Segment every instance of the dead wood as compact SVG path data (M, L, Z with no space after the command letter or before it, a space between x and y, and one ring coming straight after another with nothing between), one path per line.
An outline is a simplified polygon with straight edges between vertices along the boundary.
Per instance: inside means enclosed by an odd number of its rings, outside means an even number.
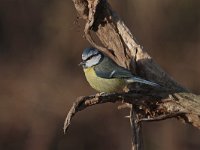
M111 8L106 0L73 0L76 9L80 17L86 20L85 28L84 31L86 39L90 42L91 45L97 48L110 57L120 65L131 70L133 74L155 82L163 87L159 89L153 89L145 86L139 88L131 87L129 92L125 93L114 93L99 95L100 94L90 96L80 97L76 101L69 112L65 122L64 131L68 128L72 118L76 113L90 106L110 102L124 102L132 105L130 119L133 131L133 144L132 149L137 150L141 149L141 143L142 143L140 130L142 121L157 121L175 117L200 129L200 96L192 93L180 85L162 69L152 59L134 39L133 35L120 18ZM92 32L98 37L101 43L96 43L91 35Z

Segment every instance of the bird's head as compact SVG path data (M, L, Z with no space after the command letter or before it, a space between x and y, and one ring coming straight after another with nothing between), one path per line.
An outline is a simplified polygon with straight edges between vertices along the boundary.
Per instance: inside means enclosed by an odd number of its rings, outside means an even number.
M86 68L94 66L100 63L104 56L103 53L102 53L98 50L95 48L88 48L84 49L84 50L82 54L82 62L79 64L83 66L83 68Z

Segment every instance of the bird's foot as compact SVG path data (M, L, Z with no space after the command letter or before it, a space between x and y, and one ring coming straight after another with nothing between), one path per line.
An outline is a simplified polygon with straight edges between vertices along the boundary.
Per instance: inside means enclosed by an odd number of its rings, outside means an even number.
M102 96L106 94L105 92L99 92L101 93L97 93L96 96Z

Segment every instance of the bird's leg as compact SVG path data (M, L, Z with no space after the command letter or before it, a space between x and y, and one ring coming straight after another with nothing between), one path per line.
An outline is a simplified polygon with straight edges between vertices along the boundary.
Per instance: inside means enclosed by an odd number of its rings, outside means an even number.
M101 93L97 93L96 96L99 96L97 97L105 95L107 93L103 92L99 92Z

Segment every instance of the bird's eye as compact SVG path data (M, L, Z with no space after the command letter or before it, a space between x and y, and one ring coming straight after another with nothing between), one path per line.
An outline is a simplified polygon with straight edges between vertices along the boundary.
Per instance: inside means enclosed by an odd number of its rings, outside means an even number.
M86 61L92 58L94 55L91 56L86 59Z
M89 60L94 57L100 54L98 53L93 55L92 55L87 58L86 61Z

